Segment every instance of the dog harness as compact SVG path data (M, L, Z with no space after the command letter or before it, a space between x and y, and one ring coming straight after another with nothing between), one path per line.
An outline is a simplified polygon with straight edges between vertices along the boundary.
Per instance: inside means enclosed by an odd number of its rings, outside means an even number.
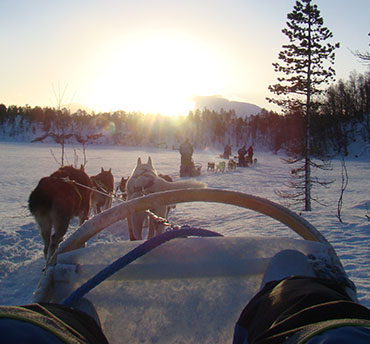
M60 179L65 182L73 186L74 190L78 196L79 198L79 205L77 206L80 206L82 201L82 195L76 181L72 179L69 179L69 177L65 177L61 178L57 178L55 179Z
M139 196L142 196L148 194L148 192L146 192L146 190L153 186L155 178L152 173L147 173L149 172L145 171L144 172L138 175L138 177L146 176L151 177L149 181L146 185L138 187L134 187L133 190L133 194L139 194ZM157 175L156 177L158 177ZM136 197L138 197L137 195Z
M94 178L91 178L91 180L93 184L96 189L102 191L107 194L111 194L110 193L107 189L105 185L100 181Z

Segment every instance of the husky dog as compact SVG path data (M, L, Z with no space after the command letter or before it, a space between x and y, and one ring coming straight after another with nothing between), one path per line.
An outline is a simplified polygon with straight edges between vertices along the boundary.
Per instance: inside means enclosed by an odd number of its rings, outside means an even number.
M226 161L222 161L218 163L216 167L216 172L225 172L226 165L225 162Z
M119 190L122 193L117 197L119 197L123 200L125 200L127 199L126 188L126 184L128 180L129 177L126 178L122 177L121 178L121 179L115 190L116 193L116 195Z
M189 180L170 182L159 176L152 163L151 157L149 157L147 163L142 163L139 157L137 161L137 165L134 169L126 184L126 191L128 200L152 193L175 189L196 188L203 188L207 185L199 181ZM130 240L142 240L142 232L143 222L147 215L144 211L139 213L136 213L128 217L128 224L130 235ZM151 218L149 224L148 239L163 232L164 226L157 223ZM167 206L162 206L151 209L155 214L163 218L167 218L169 207Z
M98 174L90 178L94 189L100 192L92 192L91 205L95 214L97 214L104 210L109 209L112 204L112 198L110 196L106 196L102 193L108 194L112 194L114 186L114 179L112 174L111 169L105 171L104 168L101 168L101 172Z
M120 182L116 189L116 191L120 190L123 194L125 192L126 188L126 184L129 178L129 177L126 178L122 177Z
M228 170L231 170L236 169L237 165L237 164L234 160L230 159L228 162Z
M88 218L90 207L91 190L77 184L85 185L90 188L92 187L90 179L84 171L83 166L79 169L69 166L64 166L49 176L41 179L36 187L31 193L28 202L28 206L31 213L34 217L40 228L41 235L44 242L44 255L47 262L52 257L67 230L72 217L78 216L81 224ZM70 183L75 180L78 184ZM53 227L54 233L51 232Z
M214 171L215 169L215 163L213 162L208 162L207 169L207 171Z

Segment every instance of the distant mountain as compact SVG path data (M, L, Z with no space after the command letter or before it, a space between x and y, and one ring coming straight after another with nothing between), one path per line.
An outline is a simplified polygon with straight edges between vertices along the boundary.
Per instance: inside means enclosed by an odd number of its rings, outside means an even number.
M198 109L202 110L205 108L218 112L222 109L226 111L231 110L235 110L236 115L243 118L260 113L261 109L259 106L252 104L244 102L234 101L230 101L224 97L217 95L212 96L194 96L192 99L195 105L193 109Z

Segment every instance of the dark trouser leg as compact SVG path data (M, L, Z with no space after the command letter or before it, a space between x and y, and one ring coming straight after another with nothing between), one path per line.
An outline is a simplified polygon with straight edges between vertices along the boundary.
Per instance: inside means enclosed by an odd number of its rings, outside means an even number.
M29 335L33 338L29 338L27 333L24 333L24 338L29 339L28 343L37 343L38 327L42 330L39 335L43 338L46 331L46 336L60 338L63 343L77 343L100 344L108 344L107 340L96 321L91 317L85 313L59 304L33 304L24 306L0 306L0 319L8 319L12 321L12 325L17 326L16 322L29 324L29 328L24 328L24 331L29 330ZM0 333L3 337L7 335L7 330L3 327L0 329L5 333ZM52 338L49 343L53 343ZM10 333L11 337L14 334ZM59 344L59 341L54 342Z
M298 328L312 323L334 319L349 318L370 319L370 311L366 308L356 303L351 301L349 297L337 283L312 277L298 277L290 277L281 281L273 281L267 284L248 304L242 312L237 325L248 331L248 343L261 342L265 339L275 336L277 342L281 341L279 334L289 331L293 332Z

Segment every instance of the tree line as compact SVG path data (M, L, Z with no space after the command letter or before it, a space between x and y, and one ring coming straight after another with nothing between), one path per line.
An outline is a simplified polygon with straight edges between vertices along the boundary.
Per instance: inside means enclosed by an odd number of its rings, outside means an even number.
M3 138L5 133L16 138L22 133L29 132L30 141L49 137L56 142L64 136L67 142L105 143L132 146L160 146L169 147L180 144L187 136L197 148L212 147L221 147L229 142L236 148L246 144L256 145L276 152L280 150L290 153L302 153L304 149L302 138L305 131L305 114L298 110L288 111L283 115L263 109L260 113L244 118L236 116L235 111L214 111L207 109L190 111L188 115L177 119L159 115L145 115L139 112L129 112L121 111L100 113L91 115L82 110L72 113L65 108L57 110L49 107L11 106L0 105L0 126ZM370 142L370 72L363 74L352 73L348 81L341 80L329 87L320 100L312 114L311 122L312 154L317 157L346 152L349 144L360 135L364 141Z

